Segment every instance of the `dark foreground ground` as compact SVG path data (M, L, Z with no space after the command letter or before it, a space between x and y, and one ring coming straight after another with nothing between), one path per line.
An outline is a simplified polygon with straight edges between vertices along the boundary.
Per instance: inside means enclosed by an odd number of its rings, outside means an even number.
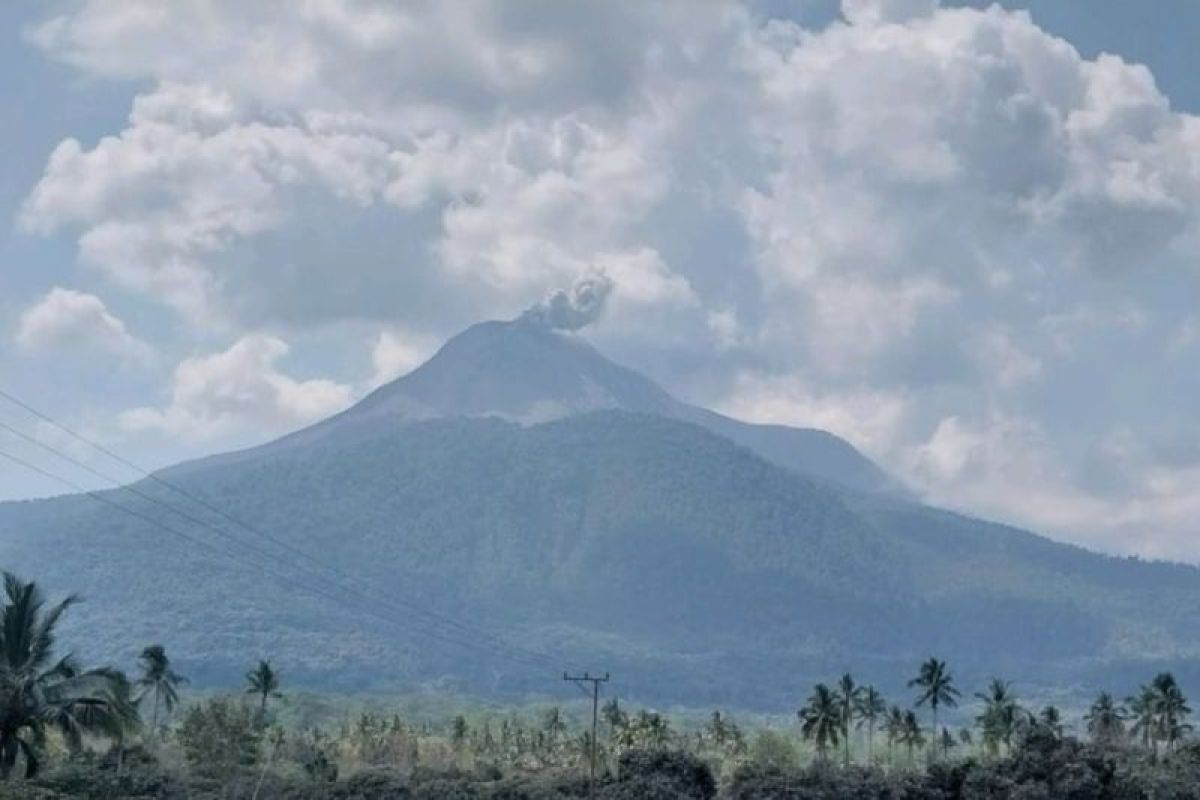
M677 750L630 750L619 758L615 770L598 778L594 797L612 800L652 800L672 798L795 799L873 798L903 800L974 800L1008 798L1024 800L1170 800L1200 797L1200 744L1179 745L1172 753L1154 754L1127 745L1104 747L1059 737L1048 731L1034 731L1012 746L1010 754L991 758L950 759L919 769L840 767L832 754L828 763L790 769L747 761L718 779L709 763L693 754ZM0 783L0 798L19 800L66 800L70 798L188 798L198 800L253 798L264 800L497 800L585 798L590 794L585 770L556 769L524 774L502 774L498 768L479 767L469 772L369 768L342 779L325 763L308 764L303 774L289 778L215 757L210 769L180 771L132 749L119 766L110 758L69 760L33 779ZM214 742L214 754L222 743Z

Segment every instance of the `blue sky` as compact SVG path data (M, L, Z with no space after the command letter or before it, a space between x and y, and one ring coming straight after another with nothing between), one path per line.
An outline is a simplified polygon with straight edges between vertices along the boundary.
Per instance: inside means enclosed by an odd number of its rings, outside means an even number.
M602 272L615 286L603 317L581 335L684 397L746 418L826 428L844 436L932 501L1110 551L1200 560L1200 436L1196 423L1200 223L1200 97L1191 34L1200 28L1200 6L1187 0L981 4L906 0L571 5L551 12L537 2L451 4L312 1L283 16L270 4L219 2L81 1L0 7L3 48L0 273L0 386L150 467L267 439L331 413L417 364L448 336L478 319L513 316L553 291ZM0 464L0 498L59 492L45 479ZM20 410L0 404L0 421L61 444ZM61 463L39 462L90 486L90 476ZM10 437L0 447L27 458L44 457Z

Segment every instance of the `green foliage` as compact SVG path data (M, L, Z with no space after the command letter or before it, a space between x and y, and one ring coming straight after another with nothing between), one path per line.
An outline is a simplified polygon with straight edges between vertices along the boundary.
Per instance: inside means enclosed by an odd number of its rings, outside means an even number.
M159 644L144 647L139 658L142 673L137 682L139 689L138 702L145 703L148 699L152 706L151 717L151 731L156 734L159 732L160 709L168 715L173 711L178 701L178 687L186 683L187 679L174 670L163 646Z
M7 779L19 762L23 760L25 777L34 777L39 770L49 731L57 731L73 753L82 749L84 736L99 735L118 740L139 725L129 683L122 673L106 668L85 671L69 656L55 660L56 630L63 615L77 600L72 596L49 608L38 585L4 572L4 598L0 610L0 778Z
M606 411L523 428L493 419L451 419L348 430L342 437L180 467L170 479L250 525L321 556L344 573L528 648L596 657L644 687L656 701L776 709L791 701L788 686L826 674L830 653L874 653L871 678L893 693L912 646L935 627L960 680L976 683L995 671L1037 675L1047 684L1127 681L1128 660L1152 651L1182 660L1200 634L1200 586L1195 569L1102 558L1017 531L893 500L862 497L792 474L697 426L633 414ZM71 615L96 654L122 660L167 629L196 683L228 685L244 676L247 636L288 668L288 684L334 689L408 686L451 675L459 691L521 696L535 681L501 658L464 658L461 648L427 639L261 576L261 570L194 550L135 519L82 497L0 505L6 563L40 569L50 585L78 587L90 601ZM682 554L688 569L662 569ZM194 624L195 609L204 609L204 626ZM352 665L336 654L355 653Z
M190 707L184 715L177 732L177 737L189 765L198 775L221 778L244 774L258 763L260 757L261 729L253 711L244 704L228 698L216 698Z
M801 752L793 738L785 733L769 729L762 729L755 732L749 750L749 761L766 769L781 771L797 769L801 763Z

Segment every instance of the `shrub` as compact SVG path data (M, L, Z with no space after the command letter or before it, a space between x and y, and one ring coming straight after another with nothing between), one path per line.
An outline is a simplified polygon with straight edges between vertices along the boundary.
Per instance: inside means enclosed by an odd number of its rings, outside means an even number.
M224 697L191 707L185 715L177 736L189 765L197 775L225 779L245 773L259 761L261 729L252 710L242 703Z
M710 768L705 762L688 753L677 751L645 750L630 750L621 755L618 765L618 781L611 785L606 796L615 797L658 797L661 790L668 789L675 793L669 796L675 798L694 798L698 800L708 800L716 795L716 783ZM647 794L633 795L620 793L635 785Z

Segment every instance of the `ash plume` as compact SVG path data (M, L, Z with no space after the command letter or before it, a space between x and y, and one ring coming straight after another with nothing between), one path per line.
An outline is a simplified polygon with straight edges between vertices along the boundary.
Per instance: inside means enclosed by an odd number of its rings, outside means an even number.
M568 289L557 289L549 293L544 300L525 311L520 320L554 330L577 331L596 321L602 314L608 298L615 284L603 271L596 270L581 277Z

